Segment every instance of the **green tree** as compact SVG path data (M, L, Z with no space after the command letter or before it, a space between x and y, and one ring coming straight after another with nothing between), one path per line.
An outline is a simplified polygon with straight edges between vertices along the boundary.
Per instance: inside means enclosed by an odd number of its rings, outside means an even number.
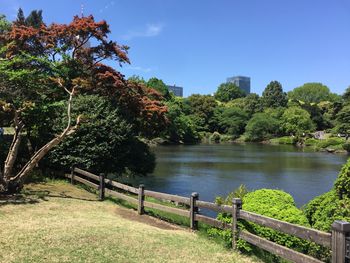
M288 134L292 134L295 135L300 136L304 133L306 133L314 130L315 126L310 117L310 115L307 111L302 109L298 107L292 107L285 110L282 116L282 127L284 131Z
M343 95L342 96L343 99L345 103L348 103L346 104L350 103L350 85L345 91Z
M245 131L246 140L249 141L262 141L268 139L277 134L278 134L279 126L279 121L268 114L264 113L257 113L253 115L253 116L248 122L246 126Z
M220 116L219 115L218 123L220 128L220 132L228 134L234 137L235 138L239 137L240 135L244 133L244 129L246 125L249 118L247 113L243 111L243 110L239 108L234 107L232 108L224 108Z
M208 131L213 132L213 131L210 125L210 122L214 115L215 110L218 106L218 105L214 97L207 95L193 94L184 100L184 113L187 115L191 115L192 120L193 120L200 130L198 131Z
M287 101L287 96L285 92L283 92L282 85L277 81L271 81L267 86L263 92L261 100L264 107L269 108L267 107L275 108L280 107L284 107L287 105L288 99Z
M297 100L302 101L306 103L318 103L322 101L335 101L339 99L339 96L330 92L329 88L321 83L305 83L305 84L301 86L296 88L288 93L288 98Z
M243 91L233 83L222 83L218 88L214 96L216 97L214 98L222 102L227 102L237 98L243 97L245 96L245 92Z
M147 83L144 79L144 78L137 75L134 75L130 77L129 76L128 81L133 82L139 83L142 84L147 85Z
M338 133L345 134L348 138L350 135L350 104L345 106L337 113L336 118L336 120L337 124L335 128Z
M72 112L73 116L83 114L85 120L75 134L69 137L59 145L49 154L47 166L52 166L57 169L62 170L75 164L84 169L97 173L102 171L106 173L116 173L121 174L127 170L135 174L146 174L153 171L155 164L155 157L150 151L148 146L136 138L137 132L134 126L126 121L118 107L109 100L100 96L94 95L80 95L74 101L74 108ZM62 129L60 124L55 127L57 131ZM64 106L61 110L64 111Z
M22 9L23 8L19 8L17 14L17 19L15 20L15 24L20 25L26 25L24 13Z
M164 98L169 99L170 96L169 91L165 83L160 79L153 77L148 80L146 85L149 87L154 89L158 91Z
M245 97L232 100L225 105L225 106L230 107L236 107L240 108L249 114L250 118L254 113L261 112L263 108L261 104L261 101L260 96L254 93L250 93Z
M198 132L198 128L195 123L190 116L185 115L183 111L183 99L181 98L174 97L172 100L167 102L166 104L168 108L167 117L169 122L167 127L164 133L167 138L172 142L178 143L181 142L191 144L198 142L200 140L200 136Z

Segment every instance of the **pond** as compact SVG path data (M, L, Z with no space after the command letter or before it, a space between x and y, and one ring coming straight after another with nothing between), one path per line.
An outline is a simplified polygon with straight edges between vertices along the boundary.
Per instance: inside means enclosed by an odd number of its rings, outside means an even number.
M315 152L310 149L302 149L287 145L238 144L201 144L192 146L158 146L153 149L156 155L157 165L154 173L145 177L128 178L127 182L137 185L141 183L145 184L146 189L162 192L187 196L194 192L198 192L200 200L214 201L216 196L225 196L230 192L243 184L250 190L263 188L280 189L290 193L299 207L306 203L315 197L331 189L341 167L347 161L348 155L333 154L321 152Z

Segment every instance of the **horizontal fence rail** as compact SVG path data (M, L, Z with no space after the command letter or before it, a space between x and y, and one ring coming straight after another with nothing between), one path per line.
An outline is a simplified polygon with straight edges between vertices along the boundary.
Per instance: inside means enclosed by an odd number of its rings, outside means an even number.
M240 238L251 244L288 260L299 263L300 262L321 263L318 259L314 258L278 244L244 230L240 230L237 224L238 220L243 220L257 224L262 226L312 242L331 249L332 263L341 263L348 262L349 256L350 223L341 221L335 221L332 226L332 233L328 233L278 220L247 211L242 210L242 203L240 199L234 198L232 206L220 205L213 203L199 200L199 193L194 193L189 197L187 197L147 190L141 185L137 188L120 183L109 179L105 179L104 174L96 175L92 173L73 166L70 174L65 175L73 183L76 181L99 191L100 200L103 200L105 194L124 200L132 204L137 206L139 214L143 214L145 208L149 208L189 218L191 229L197 229L197 222L201 222L220 229L227 229L232 231L232 244L233 248L237 248L237 240ZM232 214L232 224L225 223L217 219L200 214L198 208L208 209L216 212ZM151 197L161 201L174 202L183 205L182 208L146 201L144 197Z

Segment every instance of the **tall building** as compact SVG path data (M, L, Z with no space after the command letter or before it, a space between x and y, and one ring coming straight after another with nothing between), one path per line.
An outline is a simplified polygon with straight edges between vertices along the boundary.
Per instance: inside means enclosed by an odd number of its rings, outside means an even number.
M236 76L228 78L227 79L227 83L232 83L234 84L242 90L247 94L250 94L250 77L240 76Z
M182 97L183 97L183 87L180 87L175 85L171 86L173 85L167 85L167 87L171 93L172 92L175 96Z

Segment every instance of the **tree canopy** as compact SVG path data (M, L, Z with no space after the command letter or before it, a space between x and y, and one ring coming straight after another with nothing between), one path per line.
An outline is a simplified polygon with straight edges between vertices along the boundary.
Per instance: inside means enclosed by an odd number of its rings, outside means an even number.
M214 96L216 97L214 98L222 102L227 102L237 98L243 97L245 96L245 92L243 91L233 83L222 83L218 88Z
M296 88L289 92L288 93L288 98L291 99L298 100L307 103L316 103L316 104L322 101L336 101L339 96L330 92L329 88L321 83L306 83L301 86Z
M282 85L277 81L271 81L264 90L262 94L262 98L261 99L264 106L265 107L270 107L275 108L280 107L284 107L287 105L288 99L287 101L287 96L285 92L283 92Z
M109 27L105 21L96 22L92 16L80 17L75 16L70 24L52 24L48 26L42 23L39 28L29 25L19 25L15 23L5 33L0 36L1 49L0 74L0 108L14 128L15 132L5 163L3 172L0 176L1 191L10 191L20 188L24 180L36 165L52 148L60 143L68 136L75 133L79 127L83 117L78 115L76 120L73 120L71 115L73 100L77 94L98 94L106 97L118 104L122 111L127 111L127 116L145 136L152 136L166 124L166 107L159 101L162 97L158 92L141 84L125 80L122 74L110 67L101 63L104 59L112 59L120 64L130 63L127 54L128 48L108 39ZM58 135L51 134L45 137L50 141L43 142L38 149L21 168L14 169L18 151L24 132L29 136L35 126L43 127L39 122L35 122L34 114L44 115L49 104L53 105L63 100L67 100L67 115L66 128ZM86 45L90 40L93 46Z

